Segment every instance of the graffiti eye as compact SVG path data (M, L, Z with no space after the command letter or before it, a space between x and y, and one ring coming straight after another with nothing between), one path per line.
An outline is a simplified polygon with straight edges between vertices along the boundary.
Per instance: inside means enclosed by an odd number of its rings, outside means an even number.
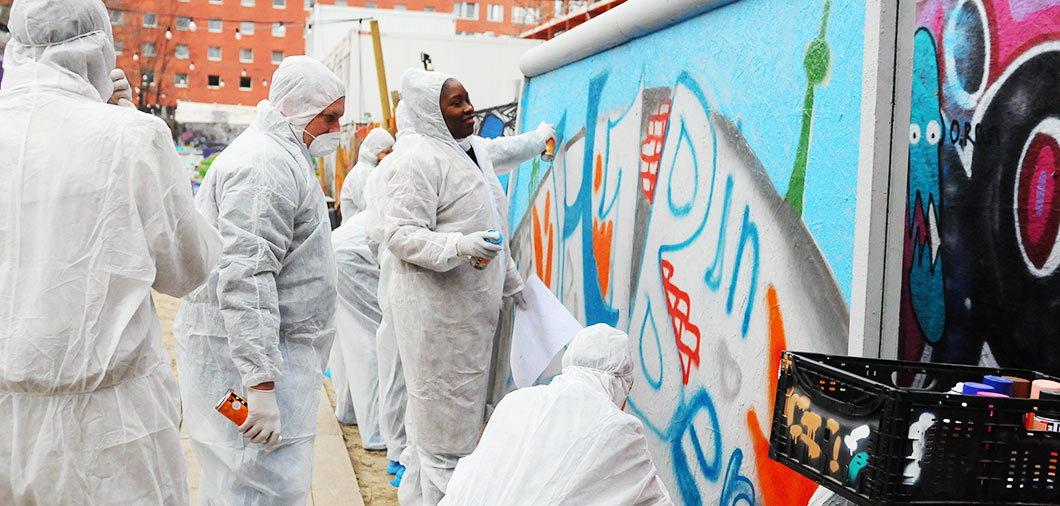
M918 144L920 140L921 136L921 130L919 125L914 123L910 125L909 135L910 143L913 144Z
M930 145L934 145L938 143L941 138L941 129L939 123L935 120L933 120L928 123L926 130L926 138Z

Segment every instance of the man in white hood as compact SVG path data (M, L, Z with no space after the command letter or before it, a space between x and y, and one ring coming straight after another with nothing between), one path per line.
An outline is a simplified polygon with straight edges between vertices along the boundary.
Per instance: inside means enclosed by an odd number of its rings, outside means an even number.
M386 129L379 127L371 130L362 142L358 151L358 161L347 174L340 192L340 211L344 222L366 208L365 193L365 187L370 175L382 160L393 151L394 138Z
M604 324L597 324L583 330L571 341L563 357L563 372L547 385L524 388L508 394L497 406L475 451L460 461L449 484L442 506L474 506L484 504L502 504L508 506L669 506L673 504L649 455L643 425L637 418L622 411L632 384L633 365L627 334Z
M402 121L410 127L400 132L392 161L388 160L384 245L394 259L389 290L390 311L408 390L408 415L409 445L400 459L407 468L398 493L403 505L438 504L445 492L446 484L459 458L473 451L482 425L487 392L488 372L493 338L504 296L520 304L523 284L503 237L508 235L507 200L495 174L489 144L473 134L475 112L464 86L446 73L408 70L402 78ZM542 151L555 130L544 124L535 132L511 141L523 150L525 160Z
M216 260L221 240L194 208L189 180L176 153L169 128L159 118L104 102L116 99L117 85L111 79L115 58L108 12L100 0L15 0L10 14L11 36L4 55L5 76L0 95L0 233L0 504L7 506L75 504L187 505L186 467L179 437L180 405L178 392L151 295L153 289L179 298L204 283Z
M339 143L339 121L344 111L345 88L340 80L319 62L303 55L286 58L273 75L268 99L258 104L256 121L220 154L212 164L197 194L196 206L219 231L224 241L220 261L204 286L187 296L177 315L174 328L185 419L192 446L202 469L199 502L209 504L305 504L311 483L316 420L322 377L334 336L334 315L336 300L336 268L331 242L331 229L324 196L315 176L311 157L333 153ZM250 415L239 428L213 409L230 388L245 396Z

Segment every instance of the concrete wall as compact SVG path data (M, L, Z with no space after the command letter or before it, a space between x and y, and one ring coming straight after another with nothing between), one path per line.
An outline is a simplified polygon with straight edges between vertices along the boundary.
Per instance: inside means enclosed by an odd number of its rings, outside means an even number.
M865 6L859 2L741 0L528 80L522 99L522 130L530 130L543 120L555 123L561 139L554 164L536 159L521 166L509 186L515 254L522 271L538 275L583 323L605 322L628 331L637 372L627 409L644 422L655 461L677 504L804 505L816 486L768 459L768 438L780 349L845 353L851 293L858 177Z
M908 171L908 197L904 211L905 227L899 357L914 360L993 364L1031 368L1060 375L1060 330L1055 317L1060 306L1060 249L1057 245L1060 216L1060 106L1060 0L929 0L917 3L916 29L903 35L912 38L914 55L908 167L893 168Z

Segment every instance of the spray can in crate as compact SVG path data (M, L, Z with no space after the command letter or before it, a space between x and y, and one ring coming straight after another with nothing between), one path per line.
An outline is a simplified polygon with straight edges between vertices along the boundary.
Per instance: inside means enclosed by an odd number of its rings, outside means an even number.
M469 258L470 263L476 270L484 270L490 262L490 258L478 257L474 256ZM493 229L491 229L486 232L493 233L497 233L497 239L495 240L485 239L490 243L499 245L503 243L503 236Z

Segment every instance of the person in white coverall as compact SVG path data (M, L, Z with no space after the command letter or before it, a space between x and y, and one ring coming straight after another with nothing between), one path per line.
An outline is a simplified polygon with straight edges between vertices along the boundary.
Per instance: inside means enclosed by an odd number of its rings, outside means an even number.
M486 142L473 134L474 110L464 86L445 73L408 70L402 78L402 101L410 131L401 131L385 175L389 196L386 203L384 245L394 258L389 289L390 308L408 391L408 416L409 443L400 460L408 468L398 492L402 505L438 504L457 460L473 450L482 426L493 337L504 296L520 303L523 283L510 256L507 242L498 240L507 234L507 200L497 179ZM528 145L527 153L540 153L555 130L545 124L535 133L508 141ZM482 271L472 267L468 257L493 258Z
M256 120L215 159L198 192L195 204L208 220L216 225L224 242L218 265L204 286L187 296L177 315L174 329L185 419L195 455L202 468L199 504L305 504L311 484L316 417L324 369L334 336L334 313L336 301L336 269L331 243L331 229L323 194L315 177L311 157L333 153L339 142L339 119L344 111L345 85L319 61L303 56L286 57L273 75L268 99L258 103ZM230 388L246 396L250 417L239 427L215 411L215 405Z
M378 299L383 317L378 329L376 343L379 374L379 421L380 433L386 444L389 463L387 473L399 475L391 483L396 486L400 484L404 467L399 464L400 456L407 445L407 436L405 426L407 395L405 380L397 347L397 341L389 313L388 280L393 270L393 256L384 248L379 247L383 239L384 229L382 225L386 201L386 177L393 159L383 161L371 172L365 185L364 194L366 206L365 223L369 248L380 265L380 275ZM550 125L542 123L535 131L516 136L481 140L485 145L497 175L507 173L520 163L533 157L539 153L541 138L555 137L555 129ZM399 102L395 114L399 138L416 130L405 119L408 115L405 104Z
M394 138L385 128L374 128L366 136L359 147L357 164L347 173L340 192L340 210L343 221L362 211L367 207L364 194L368 178L380 162L393 150Z
M184 505L188 503L187 473L179 436L180 407L177 387L151 295L153 289L179 298L204 282L218 255L221 240L194 208L189 177L182 167L165 123L156 117L105 102L130 103L127 81L111 82L115 58L108 12L99 0L16 0L10 12L11 39L6 47L4 84L0 94L0 233L0 503L6 506L103 504L140 505Z
M547 385L519 389L505 396L495 410L475 451L460 461L449 483L442 506L475 506L485 504L502 504L508 506L641 506L673 504L649 455L642 421L622 410L632 383L633 364L627 334L603 324L597 324L580 331L570 343L562 359L563 371Z
M379 432L379 379L376 354L376 333L382 317L377 297L380 270L368 246L364 223L365 213L361 212L344 218L341 226L333 231L332 238L338 274L338 301L336 309L336 335L329 361L336 397L335 415L338 421L345 425L358 425L363 448L370 450L384 450L386 446Z
M368 178L377 164L391 152L394 139L384 128L374 128L361 143L358 161L346 178L340 194L340 205L343 225L333 232L333 245L337 261L339 297L336 312L336 336L329 362L336 395L336 418L344 425L358 425L363 448L370 450L384 450L386 446L379 430L379 378L376 353L376 335L382 316L377 297L379 270L374 254L369 250L365 227L365 204L364 189Z

